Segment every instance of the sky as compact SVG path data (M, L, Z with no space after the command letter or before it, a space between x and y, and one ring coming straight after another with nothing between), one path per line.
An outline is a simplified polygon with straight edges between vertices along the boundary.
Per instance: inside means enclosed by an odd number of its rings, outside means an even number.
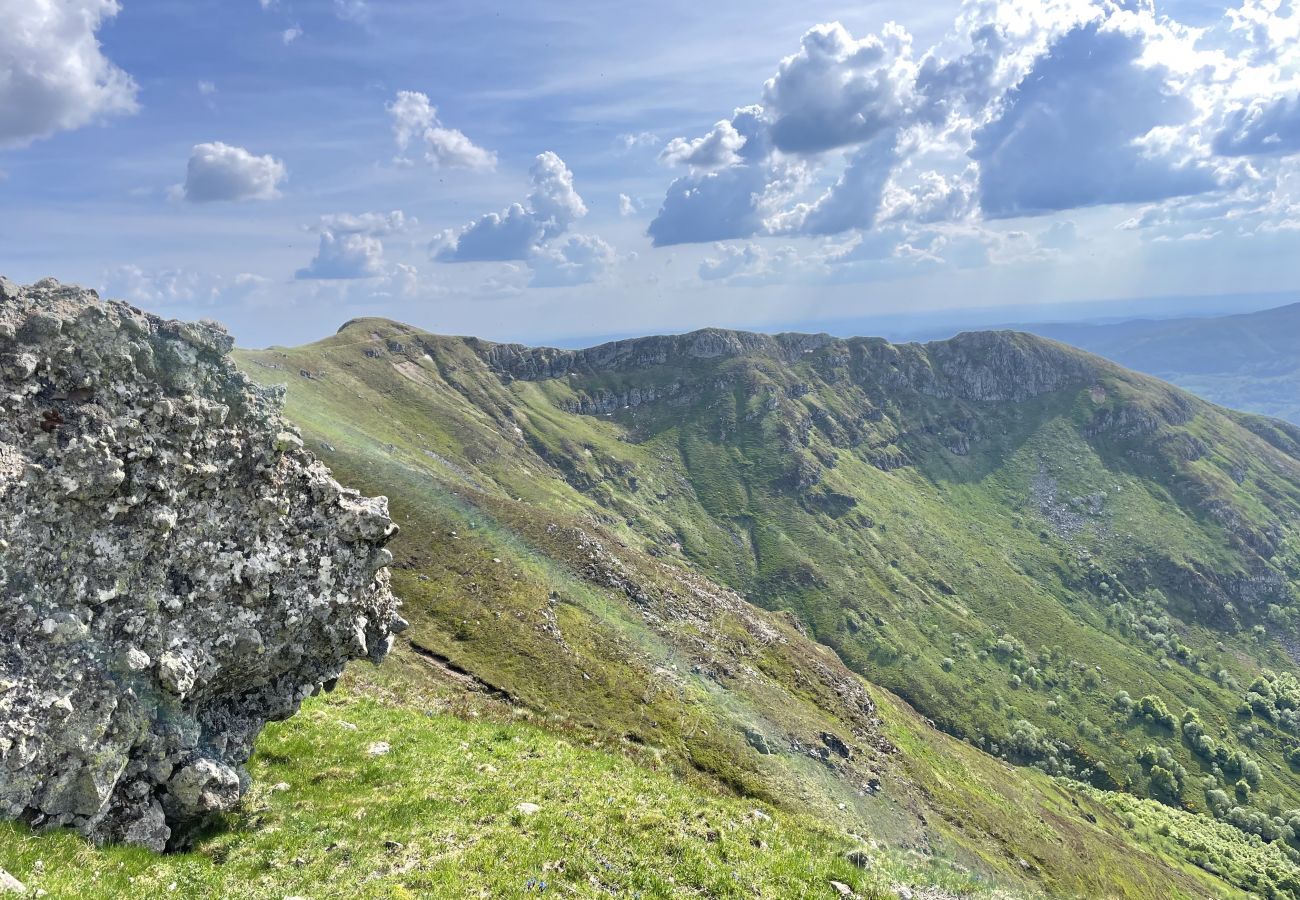
M606 0L0 0L0 274L24 284L51 275L170 317L218 319L246 346L301 343L330 335L348 318L380 315L441 332L541 344L705 327L873 331L909 318L1053 320L1100 300L1111 314L1267 306L1300 298L1300 11L1295 0L915 0L619 3Z

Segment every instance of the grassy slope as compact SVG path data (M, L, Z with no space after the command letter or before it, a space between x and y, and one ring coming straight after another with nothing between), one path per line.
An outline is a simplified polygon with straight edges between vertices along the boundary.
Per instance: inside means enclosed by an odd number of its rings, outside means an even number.
M200 838L191 851L161 857L129 847L90 848L73 834L34 834L0 823L0 867L54 898L176 896L201 898L566 896L823 898L836 896L831 881L848 884L861 899L893 897L898 885L909 885L922 897L1029 897L1033 890L1006 891L962 866L865 839L820 818L683 782L665 762L602 750L586 732L462 691L456 684L429 678L418 655L402 652L381 670L353 667L337 694L310 700L296 718L267 728L251 766L256 785L241 810ZM889 735L906 748L908 771L924 781L926 814L952 816L989 837L1051 896L1205 898L1247 896L1191 861L1218 865L1237 883L1280 876L1286 865L1274 848L1247 841L1227 826L1176 816L1159 804L1084 793L1035 773L1019 774L932 729L910 709L880 692ZM871 861L864 871L847 860L848 850L862 851ZM371 755L368 748L380 740L392 747L386 755ZM524 801L541 807L531 815L516 808Z
M897 398L932 430L896 440L919 463L886 473L814 432L806 449L834 458L819 490L854 496L858 505L846 515L773 488L791 460L777 432L792 411L784 397L766 418L759 407L778 389L788 397L791 369L768 361L723 360L636 374L640 386L696 380L713 385L690 401L596 417L563 413L558 404L628 380L616 375L505 384L488 370L472 345L370 320L310 348L245 354L244 364L260 380L288 383L290 414L345 481L390 495L406 531L398 543L399 583L412 605L415 642L537 709L696 780L829 812L842 828L866 828L1021 881L1057 880L1082 893L1097 867L1059 850L1035 871L1018 865L1029 830L1013 817L1002 830L983 822L988 795L967 790L941 801L923 789L929 775L907 754L876 759L869 748L841 771L806 756L825 724L846 738L851 724L826 713L825 688L800 677L800 658L817 652L802 645L751 661L753 622L739 654L714 653L726 616L700 624L656 621L620 592L584 576L580 547L555 537L580 526L593 531L643 578L679 583L694 568L777 609L787 609L854 667L908 698L949 729L999 752L1021 718L1068 746L1068 761L1104 764L1115 782L1143 793L1145 775L1132 756L1147 741L1167 745L1194 774L1201 767L1175 737L1115 711L1110 700L1118 689L1163 695L1177 714L1189 700L1229 743L1238 694L1106 622L1116 594L1129 603L1128 586L1110 567L1149 549L1231 572L1242 569L1220 527L1172 498L1160 459L1142 461L1080 438L1079 425L1098 405L1088 394L1033 400L983 431L979 451L962 457L932 452L953 409L929 398ZM1263 662L1286 666L1278 645L1227 634L1190 615L1176 623L1181 641L1244 683ZM1046 526L1026 487L1046 467L1063 498L1118 478L1103 518L1068 540ZM1294 491L1272 452L1219 413L1202 411L1189 426L1219 440L1277 495ZM792 377L806 385L800 415L819 405L847 419L862 397L804 369ZM1268 763L1262 793L1292 801L1295 780L1276 761L1287 739L1265 728L1254 752ZM1106 405L1159 400L1166 388L1109 372ZM1047 644L1039 690L1009 685L1010 668L1025 668ZM986 652L1008 630L1028 648L1026 661ZM875 774L898 779L884 799L860 794L858 778ZM1122 865L1103 867L1115 893L1159 896L1161 891L1123 884ZM746 724L765 734L781 752L762 757L743 742ZM1036 819L1044 797L1001 804ZM903 430L891 411L868 442ZM993 768L983 782L1003 786L1017 782ZM793 629L770 618L788 646ZM1183 802L1199 805L1194 785Z
M431 695L407 690L394 697L390 678L384 684L350 685L332 697L310 701L299 716L264 733L252 769L257 786L240 813L199 841L192 852L161 857L131 848L90 849L72 835L31 836L12 826L0 826L0 866L54 897L382 897L471 897L588 896L783 898L832 896L831 880L852 886L862 898L886 897L894 881L983 892L978 882L955 871L919 869L896 855L869 851L876 865L864 872L846 859L846 851L867 845L805 816L695 790L678 780L506 716L490 718L429 714ZM377 740L392 746L384 756L368 752ZM518 810L520 803L537 804L536 813Z
M437 360L406 353L363 358L371 323L284 359L287 369L332 370L325 380L293 380L308 402L290 409L316 435L335 435L342 452L476 480L486 493L596 517L632 546L682 559L774 609L789 609L852 667L903 695L951 731L1001 748L1021 718L1070 746L1064 753L1102 782L1144 789L1145 773L1132 769L1135 750L1151 741L1165 744L1191 774L1205 769L1183 744L1113 708L1116 692L1162 697L1179 716L1186 706L1199 709L1211 733L1235 749L1239 690L1262 666L1290 667L1280 643L1244 630L1262 619L1263 608L1222 613L1222 601L1263 564L1295 572L1295 552L1285 540L1271 563L1242 544L1295 517L1300 472L1295 462L1209 406L1192 402L1190 422L1162 423L1190 401L1153 381L1108 367L1099 371L1100 400L1078 388L1023 403L972 409L901 388L862 387L838 373L745 359L713 360L635 373L640 386L692 378L709 385L688 403L654 404L603 418L565 414L555 407L575 397L576 378L502 385L463 341L426 338ZM861 450L835 446L815 427L806 446L784 446L781 431L819 411L846 423L874 404L890 414L865 430L863 447L888 442L916 464L886 472L870 464ZM1300 786L1280 762L1291 739L1262 722L1251 740L1267 771L1262 790L1300 806ZM1103 412L1151 417L1159 422L1155 434L1082 434ZM791 459L811 460L832 459L810 501L783 485ZM966 455L949 453L950 422L982 424ZM1167 632L1165 647L1134 636L1124 623L1145 616ZM1102 512L1079 514L1071 499L1106 492ZM824 497L853 497L857 507L839 517L824 511ZM1044 520L1042 505L1079 523L1066 535ZM588 395L614 386L620 376L601 374L579 383ZM1184 442L1204 444L1208 455L1188 462L1178 457ZM1021 642L1012 655L995 651L1004 632ZM1039 480L1051 485L1047 500L1033 494ZM807 391L797 402L787 399L794 384Z

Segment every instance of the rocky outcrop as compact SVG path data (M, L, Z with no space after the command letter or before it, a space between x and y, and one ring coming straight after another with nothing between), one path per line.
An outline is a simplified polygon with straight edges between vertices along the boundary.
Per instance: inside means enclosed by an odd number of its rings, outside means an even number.
M840 342L826 334L787 334L771 335L711 328L684 334L628 339L579 350L528 347L516 344L498 344L472 339L468 342L493 370L515 379L532 381L578 374L625 372L637 373L649 368L667 365L690 365L693 361L740 357L766 357L790 364L812 352Z
M38 826L73 826L95 841L124 841L158 849L183 843L187 829L236 804L250 781L243 766L264 723L293 715L303 699L334 681L351 658L383 659L403 622L388 586L386 541L395 530L383 498L365 498L337 484L278 415L281 395L255 387L226 360L233 341L218 325L169 322L49 279L22 289L0 278L0 814Z

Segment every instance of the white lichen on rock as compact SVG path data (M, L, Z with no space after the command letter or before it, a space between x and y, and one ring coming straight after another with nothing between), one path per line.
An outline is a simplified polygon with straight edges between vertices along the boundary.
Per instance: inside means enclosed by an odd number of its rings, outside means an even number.
M384 498L365 498L340 486L279 415L282 394L253 386L226 358L233 341L219 326L168 321L49 279L23 289L0 278L0 814L41 827L70 826L97 841L125 841L158 849L179 844L191 827L236 804L249 784L244 764L264 723L293 715L304 698L334 681L350 659L382 660L403 623L388 585L386 542L395 530Z

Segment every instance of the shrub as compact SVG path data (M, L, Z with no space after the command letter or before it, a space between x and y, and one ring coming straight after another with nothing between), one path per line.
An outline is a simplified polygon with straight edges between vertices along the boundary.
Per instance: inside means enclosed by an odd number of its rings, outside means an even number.
M1137 717L1152 724L1171 730L1176 727L1176 719L1168 710L1162 699L1153 695L1145 695L1138 701L1133 710L1133 714Z

